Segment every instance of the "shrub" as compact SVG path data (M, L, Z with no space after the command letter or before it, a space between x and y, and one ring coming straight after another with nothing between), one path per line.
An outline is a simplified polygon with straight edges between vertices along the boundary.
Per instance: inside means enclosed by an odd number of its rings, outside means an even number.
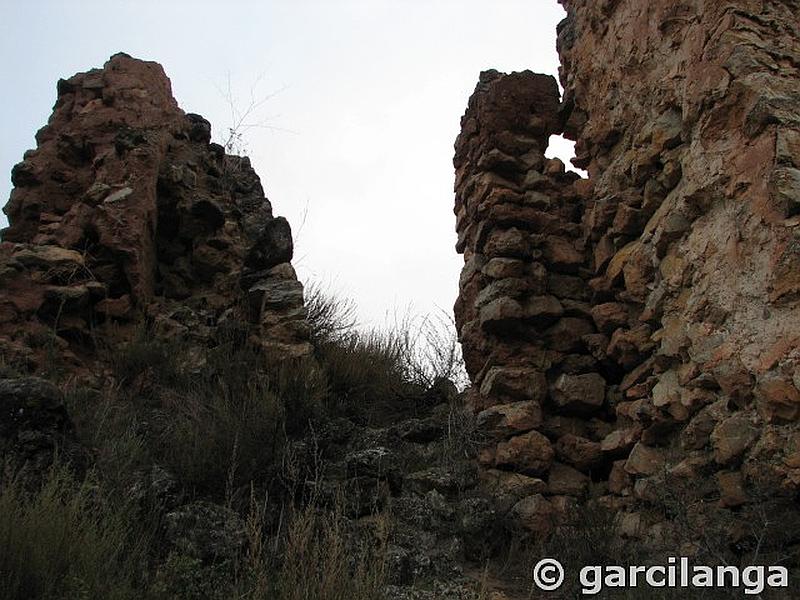
M415 383L428 387L445 378L455 384L458 389L463 389L471 383L466 373L453 317L441 310L423 317L405 316L395 327L402 349L407 377Z
M322 367L328 387L324 405L329 414L343 414L358 420L369 420L369 412L379 404L397 396L405 384L406 379L404 371L401 340L398 336L385 332L361 332L357 330L354 302L328 294L319 285L310 285L306 297L307 318L310 326L310 337L315 350L315 358Z
M329 384L328 409L335 413L342 413L354 419L366 421L383 407L396 401L407 387L408 382L404 371L402 347L398 339L390 334L373 333L366 334L353 333L337 342L328 343L318 348L318 357L325 371Z
M251 493L251 504L246 523L248 540L247 549L234 560L208 563L176 552L170 553L159 569L150 590L153 598L175 600L220 600L234 598L257 600L377 600L382 598L386 580L387 536L385 520L376 521L375 531L359 537L340 509L325 511L313 504L301 509L285 508L284 525L271 535L265 528L266 503L257 502Z
M237 490L246 490L252 482L268 483L281 461L289 436L302 434L311 422L318 418L327 388L318 367L309 361L302 360L268 364L264 357L247 348L221 348L211 351L201 375L184 389L162 394L160 410L163 418L158 427L157 456L197 494L204 494L219 498L224 490L227 499ZM228 489L220 489L220 482L226 482Z
M355 317L355 306L351 301L331 296L320 287L311 285L306 298L311 335L316 357L323 368L329 382L328 411L364 421L383 412L392 404L396 409L399 401L419 397L423 391L442 379L448 379L463 389L468 383L453 321L443 312L427 317L415 317L409 314L396 320L390 328L359 330Z
M136 471L153 463L159 464L178 477L190 496L229 500L239 490L246 490L252 481L268 484L282 457L288 436L301 434L320 413L327 387L323 372L311 361L269 363L264 355L244 344L228 341L210 349L193 348L179 341L164 341L144 331L135 341L121 347L111 355L115 383L99 393L84 389L72 389L67 396L68 407L84 443L94 448L99 471L110 488L124 492L134 479Z
M270 477L270 469L278 463L285 444L285 415L283 403L267 386L254 382L245 389L232 390L220 382L207 388L199 387L164 400L164 422L160 424L155 444L155 457L173 473L178 475L193 496L229 497L238 489L256 480L264 481Z
M478 427L476 416L471 408L463 403L462 397L457 397L449 406L446 435L443 441L442 452L438 454L439 463L449 468L455 468L466 460L476 460L479 450L488 443L489 434Z
M323 416L325 400L329 394L328 380L323 370L314 360L304 358L295 360L276 363L268 366L267 371L266 384L269 390L280 400L285 411L285 427L287 435L298 435L306 431L311 424Z
M317 347L340 341L355 331L357 325L355 314L356 308L354 303L350 300L338 298L328 293L319 284L312 284L306 289L305 298L305 304L307 312L307 320L309 324L311 341Z
M63 467L53 467L39 492L28 492L18 480L10 480L0 490L0 597L9 600L21 600L63 598L116 599L137 598L135 582L148 540L147 528L142 525L134 532L130 527L124 508L116 506L105 497L91 479L78 484Z
M378 600L386 584L387 521L378 519L373 531L359 534L339 509L326 511L313 504L301 509L287 508L283 526L271 534L266 529L266 503L255 502L253 492L247 522L247 549L232 560L207 563L173 550L158 562L151 579L146 568L161 553L153 515L133 512L114 504L93 477L79 483L63 468L53 468L39 492L27 492L18 481L10 481L0 490L0 596L5 600L50 600L54 599L119 600L148 599L191 600L246 598L257 600Z
M125 493L133 481L134 473L151 461L151 452L144 434L147 420L146 413L117 388L106 389L101 392L84 387L77 386L65 390L65 404L69 415L75 425L79 438L85 446L93 449L94 467L108 490L114 492Z

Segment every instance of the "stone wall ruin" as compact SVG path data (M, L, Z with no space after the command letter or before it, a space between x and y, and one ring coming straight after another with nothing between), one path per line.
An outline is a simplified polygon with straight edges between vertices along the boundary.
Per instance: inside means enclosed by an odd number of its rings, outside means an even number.
M666 487L683 482L714 508L745 510L758 494L792 499L800 489L800 243L800 5L783 1L561 0L569 16L557 28L563 98L551 76L484 71L463 118L455 153L458 250L465 257L455 315L472 387L471 400L481 426L494 440L480 454L485 480L495 483L511 475L541 480L535 492L510 508L531 530L544 527L589 494L622 515L629 534L664 528L657 515L641 509ZM557 133L576 141L575 166L589 171L588 180L566 170L560 160L544 158L548 137Z
M102 331L117 341L129 339L146 323L165 335L202 347L235 336L249 336L252 342L281 357L305 356L310 350L302 287L290 263L293 251L289 223L274 214L248 158L228 155L222 146L211 142L211 126L201 115L183 113L172 96L170 81L159 64L116 54L102 67L59 81L53 115L36 136L37 149L28 151L12 171L13 192L4 210L10 219L0 244L0 356L3 364L28 373L47 367L53 345L70 370L93 361L95 333Z

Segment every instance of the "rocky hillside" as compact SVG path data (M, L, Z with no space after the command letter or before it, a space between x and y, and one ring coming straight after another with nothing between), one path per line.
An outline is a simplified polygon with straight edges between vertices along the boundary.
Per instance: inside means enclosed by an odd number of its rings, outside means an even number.
M478 489L473 420L448 376L456 365L418 365L403 333L380 335L354 331L344 302L305 292L291 265L293 246L289 223L274 212L249 161L212 142L209 122L179 109L162 66L117 53L102 67L59 81L53 114L12 174L14 189L5 210L9 218L0 252L0 597L18 600L36 598L271 599L475 598L478 585L465 569L465 562L485 559L499 525L489 497Z
M569 14L558 29L562 99L553 78L529 73L483 73L462 122L455 155L458 249L464 256L456 318L472 383L471 401L481 426L495 441L481 451L481 466L541 478L547 487L511 509L530 530L546 532L565 519L571 506L591 501L616 513L623 535L650 541L676 539L679 527L665 504L676 495L682 499L695 535L681 542L696 543L703 527L715 519L725 521L723 536L740 549L753 542L753 526L764 507L786 525L771 541L783 548L800 543L795 502L800 480L800 305L798 237L800 192L800 24L797 6L790 2L561 1ZM559 160L544 158L549 136L559 134L576 141L575 166L588 171L588 179L568 171Z

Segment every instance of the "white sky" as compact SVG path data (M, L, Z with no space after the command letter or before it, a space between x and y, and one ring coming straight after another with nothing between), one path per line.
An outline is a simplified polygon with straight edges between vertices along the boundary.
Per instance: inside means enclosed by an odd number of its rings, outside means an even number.
M234 95L247 105L254 83L256 99L275 93L255 116L271 127L247 131L247 149L277 215L287 216L298 238L294 263L303 282L318 281L356 301L362 323L383 324L386 315L452 308L462 259L455 251L452 154L460 120L481 69L530 70L557 75L556 25L565 14L555 0L358 0L170 1L0 0L0 79L4 86L0 108L0 204L5 204L11 188L10 169L34 144L33 133L45 124L54 103L56 79L101 65L117 50L161 63L172 81L174 94L183 109L209 118L218 141L230 123L228 104L221 93L230 77ZM568 163L572 146L563 141L549 151Z

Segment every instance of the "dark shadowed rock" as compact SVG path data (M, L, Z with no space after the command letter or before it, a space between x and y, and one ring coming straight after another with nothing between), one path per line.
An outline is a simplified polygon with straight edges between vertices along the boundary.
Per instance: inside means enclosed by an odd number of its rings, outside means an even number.
M246 541L245 526L238 514L228 508L205 501L197 501L174 510L165 516L166 534L167 538L175 548L188 556L209 562L231 560L242 550Z
M32 482L42 477L57 455L63 463L79 466L84 457L75 440L74 427L65 408L61 391L49 381L35 377L15 379L0 379L0 460L14 471L23 470Z

